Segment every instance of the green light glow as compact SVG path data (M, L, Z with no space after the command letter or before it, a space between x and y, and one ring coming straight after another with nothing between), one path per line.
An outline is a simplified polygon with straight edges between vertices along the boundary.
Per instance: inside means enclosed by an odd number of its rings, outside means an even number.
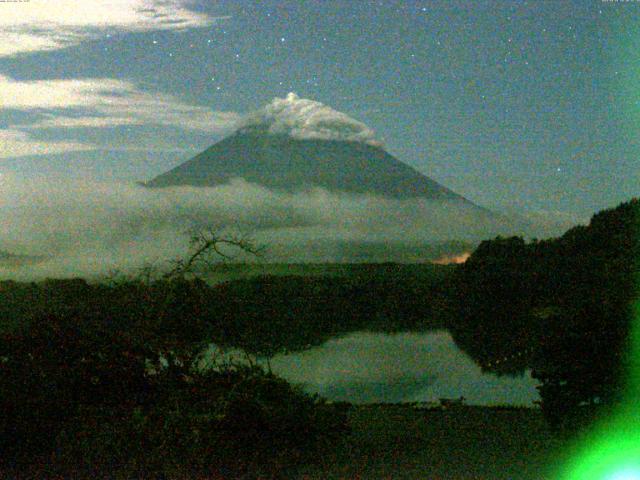
M616 471L615 473L607 477L606 476L606 480L640 480L640 470L635 467L628 468Z
M638 402L640 391L640 302L637 302L632 310L633 319L630 335L631 350L627 369L626 388L622 404L611 417L602 421L582 439L571 456L574 460L568 464L567 473L558 477L567 480L640 480L640 411Z
M627 366L624 397L620 407L608 418L601 421L575 446L571 456L574 460L568 463L565 473L557 477L566 480L640 480L640 311L640 300L633 305L630 313L632 320L631 324L629 362ZM640 285L640 278L636 278L636 285Z
M565 479L570 480L640 480L640 441L638 441L638 429L622 434L618 432L614 434L602 432L603 436L598 435L593 443L585 442L589 447L584 455L579 455L579 461L570 466L570 473Z
M608 418L600 422L578 442L570 453L572 459L558 478L564 480L640 480L640 300L632 306L629 352L623 400L620 407ZM626 15L620 14L609 27L618 33L618 38L626 39L616 49L609 52L611 68L614 72L622 59L626 59L626 68L622 69L621 75L612 75L611 91L620 92L627 100L624 114L624 134L636 141L640 140L637 127L640 123L640 92L637 87L640 83L640 26L628 20ZM636 232L640 234L638 227L640 219L636 219ZM636 285L640 287L640 277L636 277ZM640 265L640 259L629 259L637 261L636 265Z

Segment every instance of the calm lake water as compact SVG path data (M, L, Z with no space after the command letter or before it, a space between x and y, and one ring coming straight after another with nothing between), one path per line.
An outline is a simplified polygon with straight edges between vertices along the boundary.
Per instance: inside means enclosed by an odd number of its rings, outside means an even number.
M443 398L457 398L464 395L468 404L485 405L505 404L516 405L531 405L539 396L535 387L537 383L528 372L519 377L499 376L485 373L465 354L456 346L448 331L434 331L426 333L414 333L386 334L359 332L331 340L322 345L303 352L277 355L270 360L273 372L292 383L299 384L309 393L317 393L330 400L357 403L434 401ZM226 352L224 356L240 359L238 352Z

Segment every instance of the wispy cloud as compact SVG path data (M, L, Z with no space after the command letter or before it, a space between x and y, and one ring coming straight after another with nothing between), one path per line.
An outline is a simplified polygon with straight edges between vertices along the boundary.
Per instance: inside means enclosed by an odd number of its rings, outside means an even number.
M224 17L214 17L189 9L191 0L31 0L27 2L0 2L0 56L13 56L17 54L66 48L88 40L96 39L106 31L139 32L158 30L174 30L207 26Z
M162 261L184 254L188 245L187 230L195 226L211 225L222 228L231 226L242 232L251 232L258 243L269 245L265 259L294 262L314 258L318 261L344 260L357 261L364 245L385 244L385 249L380 255L380 261L404 259L408 250L425 260L424 244L455 239L472 240L513 232L512 226L477 217L477 211L465 204L421 199L400 200L368 195L333 193L320 189L290 193L278 192L238 179L227 184L209 188L181 187L162 189L151 189L133 185L62 180L48 178L25 180L9 173L0 176L0 214L4 226L0 233L0 249L16 253L51 256L48 260L36 266L30 265L19 271L0 269L0 277L17 275L22 278L103 274L114 267L124 270L137 267L147 261ZM311 242L319 242L318 251L309 251ZM393 245L407 246L394 254ZM346 252L341 245L352 245Z
M108 126L128 124L150 124L165 125L216 133L231 128L239 118L238 114L231 112L218 112L202 106L187 104L170 95L143 91L131 82L106 78L68 79L25 81L16 81L0 74L0 104L4 108L11 108L21 110L35 110L41 112L54 109L58 111L56 115L39 123L31 124L30 128L59 127L85 127ZM74 115L65 116L59 109L73 109ZM77 116L78 108L87 113L83 116Z
M41 129L100 128L128 125L151 125L168 126L214 134L228 131L234 127L240 117L237 113L215 111L207 107L188 104L171 95L144 91L132 82L105 78L64 79L25 81L19 81L0 75L0 107L35 113L45 117L33 123L8 126L14 133L4 130L3 137L8 142L0 151L0 159L31 154L26 151L47 151L34 145L38 142L29 138ZM72 150L79 150L77 143L58 143L55 152L65 151L65 144ZM34 147L29 149L28 142L33 142ZM89 149L88 144L81 149ZM15 132L24 132L20 136ZM25 130L31 135L24 135Z
M80 151L94 149L91 145L73 142L59 141L61 142L41 141L34 139L24 132L18 130L4 129L0 129L0 158L7 158L38 155L50 155L73 151Z
M140 120L133 118L126 118L99 116L82 116L76 117L56 116L52 114L46 114L44 119L38 121L31 124L19 126L20 128L27 129L69 128L102 128L129 125L140 125Z

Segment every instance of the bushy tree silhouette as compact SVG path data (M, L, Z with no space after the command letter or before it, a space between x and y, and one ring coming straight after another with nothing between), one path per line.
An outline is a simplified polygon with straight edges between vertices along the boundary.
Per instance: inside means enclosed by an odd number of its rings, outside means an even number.
M632 305L637 296L636 282L640 257L640 201L635 199L594 215L589 225L572 228L561 238L527 243L518 238L505 239L501 238L482 243L456 275L453 290L456 296L452 326L455 340L486 368L501 373L515 373L533 367L535 377L540 380L541 407L553 425L584 423L579 418L591 418L599 406L608 406L615 402L623 389L622 376L627 360ZM494 361L504 357L510 361Z
M250 477L276 478L289 475L302 462L312 461L327 444L334 445L345 431L346 411L296 389L258 366L223 364L206 372L195 367L203 346L214 340L220 325L216 324L216 299L203 281L178 275L151 281L136 279L118 281L108 285L90 285L82 280L50 281L25 287L4 284L0 287L18 289L21 303L31 297L33 305L25 309L23 323L0 336L0 476L4 478L231 478Z

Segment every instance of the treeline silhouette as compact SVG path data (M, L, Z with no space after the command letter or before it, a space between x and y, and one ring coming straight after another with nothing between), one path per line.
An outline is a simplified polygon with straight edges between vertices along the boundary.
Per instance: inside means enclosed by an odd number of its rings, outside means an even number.
M323 448L334 448L346 429L346 408L306 395L255 364L255 357L308 348L340 335L357 330L388 332L449 328L459 346L487 370L502 374L516 374L530 368L540 381L541 405L546 416L555 426L576 425L604 406L614 405L623 390L622 375L626 366L640 252L640 201L634 200L595 215L588 226L575 227L558 239L526 242L521 238L499 238L483 242L462 266L380 264L355 266L340 276L262 276L214 285L182 275L157 279L114 277L109 282L90 284L83 280L50 280L38 283L0 282L0 474L4 477L30 478L110 476L114 478L285 477L302 464L320 456ZM200 353L210 344L243 349L254 363L238 365L223 364L208 372L195 369Z
M0 282L0 331L12 332L24 331L41 318L53 315L105 318L115 328L125 331L129 329L146 332L149 341L176 346L214 343L221 347L239 347L252 354L265 356L280 352L306 349L339 335L358 330L391 332L445 327L442 313L446 291L453 267L427 264L406 265L390 263L380 264L354 265L350 272L342 275L267 275L210 285L199 278L191 279L180 278L145 281L139 278L117 277L106 283L89 283L82 279L52 280L36 283Z
M432 265L404 265L391 263L354 266L354 274L342 276L267 276L224 283L212 289L212 300L216 306L216 316L223 328L216 335L224 345L241 347L253 353L264 355L305 349L322 344L327 340L354 331L373 331L389 333L408 330L421 331L434 328L444 328L444 319L441 314L446 288L446 280L452 271L451 267Z
M578 418L590 419L599 406L609 406L615 403L624 389L624 372L628 362L629 342L633 316L633 302L637 298L638 262L640 258L640 202L635 198L613 209L603 211L593 216L589 225L572 228L560 238L526 243L522 238L499 238L483 242L455 273L451 288L449 326L457 343L487 370L505 374L522 372L526 368L533 368L533 375L541 381L540 391L543 409L549 420L555 425L580 423Z
M336 448L346 429L346 408L340 405L327 405L322 399L305 394L255 364L221 364L204 372L194 367L204 346L216 338L223 329L215 307L219 300L203 281L178 279L148 284L130 281L112 285L90 285L82 280L50 281L39 284L0 283L4 322L0 346L0 477L14 478L288 478L299 465L315 461L326 448Z
M383 264L354 267L353 274L342 277L319 277L268 276L210 286L202 280L182 277L149 279L116 277L106 283L90 284L83 279L49 280L38 283L0 282L0 412L0 465L2 476L41 478L109 476L113 478L195 478L286 477L299 465L320 458L324 447L336 448L346 429L346 408L305 394L255 364L255 357L311 347L342 333L364 329L386 331L421 329L433 306L430 299L442 298L443 281L450 269L440 266ZM238 365L223 364L211 371L193 369L208 344L243 349L254 363Z

